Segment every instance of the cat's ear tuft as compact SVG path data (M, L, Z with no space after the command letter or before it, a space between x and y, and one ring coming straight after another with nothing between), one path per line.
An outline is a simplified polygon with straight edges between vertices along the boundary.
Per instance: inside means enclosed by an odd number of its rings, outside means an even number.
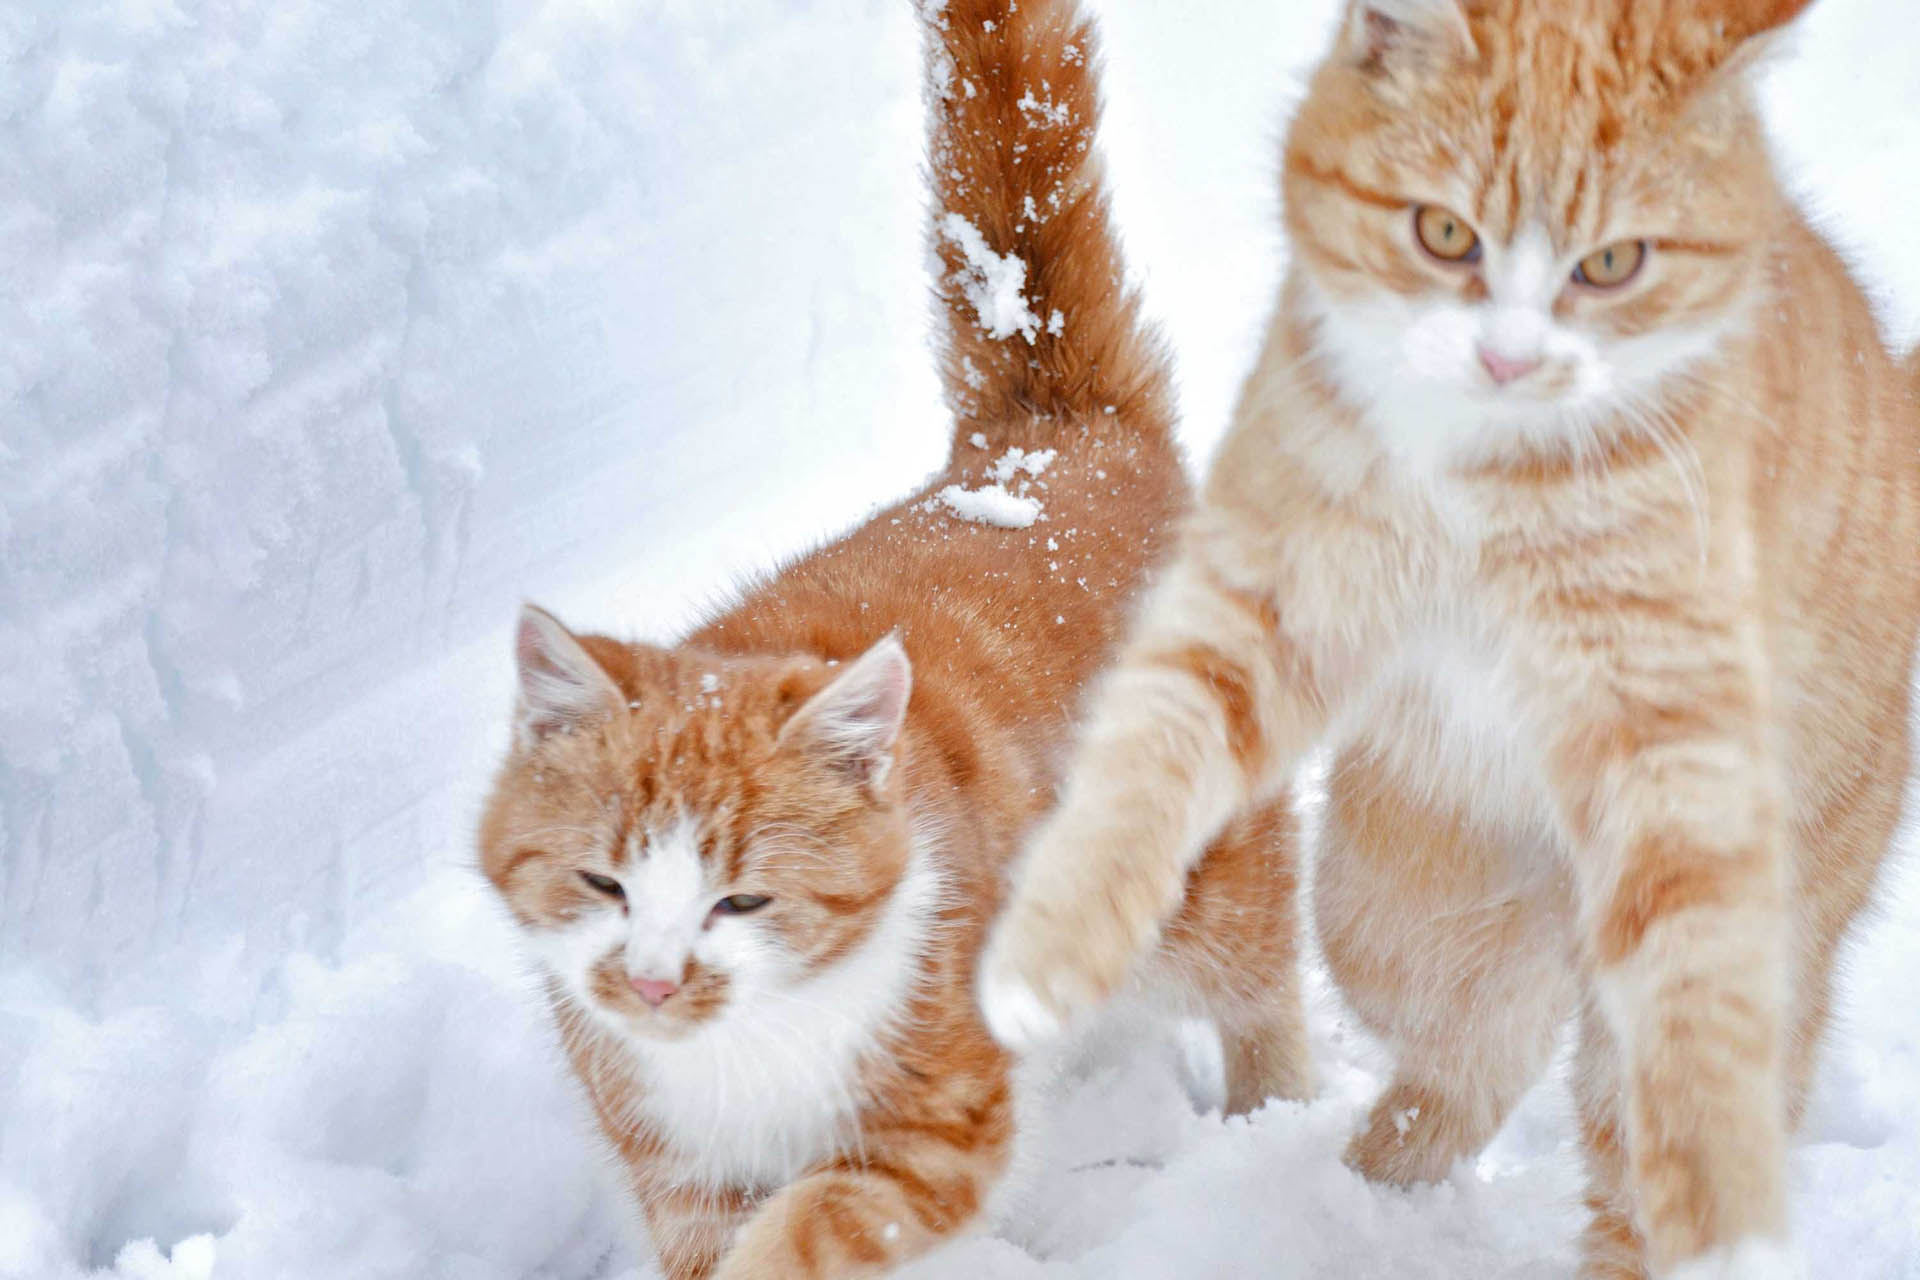
M900 640L891 633L838 673L834 679L805 703L780 730L779 742L823 755L849 770L874 793L884 785L891 767L894 748L903 725L911 689L911 664Z
M1747 75L1785 46L1786 28L1810 6L1812 0L1708 0L1703 6L1707 18L1715 24L1713 41L1718 47L1709 59L1711 74L1705 81L1706 86L1725 84Z
M616 683L563 624L547 612L531 604L523 606L517 625L515 648L519 693L515 714L515 738L523 745L612 716L624 706L624 698Z
M1695 112L1726 100L1720 90L1747 82L1758 67L1782 49L1789 35L1785 29L1809 7L1812 0L1705 0L1686 12L1691 26L1683 24L1674 36L1684 39L1689 56L1699 60L1699 76L1688 88ZM1709 24L1703 41L1698 30L1701 23Z
M1724 35L1731 45L1777 30L1798 18L1811 4L1813 0L1707 0L1704 8L1721 23Z
M1477 51L1470 27L1458 0L1350 0L1342 34L1342 44L1353 63L1369 73L1386 74L1397 65L1473 58Z

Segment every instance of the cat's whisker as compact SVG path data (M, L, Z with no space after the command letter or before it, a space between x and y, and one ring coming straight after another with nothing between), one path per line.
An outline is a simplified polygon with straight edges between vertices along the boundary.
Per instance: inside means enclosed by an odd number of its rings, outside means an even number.
M1635 400L1622 406L1622 414L1658 448L1682 485L1683 495L1692 518L1697 563L1703 572L1709 560L1711 533L1705 473L1697 452L1675 418L1671 408L1659 400Z

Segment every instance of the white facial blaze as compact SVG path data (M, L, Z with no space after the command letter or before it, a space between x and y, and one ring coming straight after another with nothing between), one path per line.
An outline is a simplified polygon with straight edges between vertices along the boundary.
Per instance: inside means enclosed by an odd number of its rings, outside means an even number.
M1531 361L1546 358L1553 325L1551 307L1561 290L1562 278L1549 238L1543 228L1530 224L1504 252L1487 251L1485 272L1490 303L1477 309L1480 325L1477 346L1514 361Z
M690 958L701 945L704 927L715 898L700 856L696 829L684 822L650 838L636 834L628 851L628 863L620 877L627 896L628 926L624 957L628 977L681 983Z
M630 1022L630 1013L608 1008L593 996L593 972L613 956L628 979L683 984L692 961L728 979L728 1002L748 1001L791 980L798 963L754 916L710 915L723 889L700 855L697 822L687 820L654 832L636 832L615 877L621 883L626 903L610 898L561 927L527 931L530 953L562 984L576 1005L619 1034L645 1033Z
M1524 227L1511 243L1500 252L1488 273L1489 292L1496 307L1521 309L1532 313L1545 323L1553 302L1561 292L1568 274L1555 251L1550 234L1536 222Z

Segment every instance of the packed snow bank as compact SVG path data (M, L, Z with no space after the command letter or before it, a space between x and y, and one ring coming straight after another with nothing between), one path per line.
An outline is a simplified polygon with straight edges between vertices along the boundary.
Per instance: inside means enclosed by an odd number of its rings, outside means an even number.
M0 886L0 954L97 992L152 966L155 947L234 931L260 947L334 949L364 909L418 882L427 850L452 850L504 691L498 663L446 666L467 645L497 645L520 597L537 596L586 619L662 625L662 576L704 546L701 589L841 521L927 470L942 449L937 389L925 348L917 41L911 13L844 2L799 14L778 3L673 8L397 0L227 7L47 0L0 13L7 339L1 359L5 581L0 653L6 866ZM444 682L420 731L371 733L367 709L409 681ZM851 55L868 70L826 83L816 69ZM403 831L422 800L462 792Z
M117 1275L187 1278L210 1256L221 1278L592 1275L615 1230L597 1186L595 1163L578 1136L584 1119L560 1072L557 1048L521 991L498 924L472 883L442 872L408 903L408 919L347 962L296 953L262 976L234 955L210 957L172 1002L89 1017L16 986L0 992L0 1008L22 1036L0 1166L0 1275L47 1280L117 1263Z
M926 349L918 56L909 7L878 0L617 6L524 0L311 0L265 7L19 0L0 9L0 257L12 305L0 324L0 1277L587 1278L645 1274L501 918L470 870L470 822L505 735L513 606L530 596L584 625L663 635L732 580L904 493L940 456L945 431ZM1316 1016L1325 1097L1228 1124L1193 1111L1175 1046L1096 1055L1060 1102L1049 1175L1005 1237L966 1242L917 1270L924 1277L1564 1276L1578 1185L1561 1093L1538 1090L1486 1157L1441 1187L1400 1196L1359 1185L1333 1159L1381 1065L1324 992ZM1122 229L1175 345L1193 444L1217 435L1278 275L1270 190L1276 120L1333 7L1243 2L1199 20L1183 5L1102 5L1111 60L1108 144ZM1821 1278L1910 1280L1920 1248L1920 1046L1908 986L1920 959L1920 880L1908 872L1853 953L1844 1015L1795 1171L1799 1225ZM1784 147L1909 336L1920 313L1920 190L1920 99L1914 31L1887 0L1827 0L1768 84Z
M622 6L482 0L324 0L264 6L22 0L0 12L0 469L0 1275L41 1278L112 1265L131 1240L130 1269L198 1268L208 1234L221 1276L585 1275L615 1237L585 1188L594 1168L542 1027L505 974L508 941L467 874L476 801L505 739L511 618L529 596L586 625L664 633L732 579L906 489L941 456L945 431L925 335L918 41L910 9L861 3ZM436 952L421 944L445 912L464 921ZM854 57L859 75L820 75Z

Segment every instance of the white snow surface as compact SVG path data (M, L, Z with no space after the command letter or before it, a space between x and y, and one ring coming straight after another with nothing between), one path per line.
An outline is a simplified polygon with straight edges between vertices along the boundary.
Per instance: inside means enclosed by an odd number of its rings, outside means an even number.
M0 18L0 772L0 1278L621 1278L651 1275L500 916L471 867L474 816L507 734L514 605L531 597L578 625L664 638L749 571L854 523L932 470L946 442L926 332L919 50L909 6L884 0L597 3L592 0L10 0ZM1384 1065L1314 970L1320 1099L1228 1122L1193 1106L1212 1069L1192 1037L1108 1041L1064 1085L1038 1185L1002 1234L966 1240L910 1269L921 1280L1083 1277L1558 1277L1570 1274L1579 1185L1573 1129L1557 1082L1536 1088L1487 1153L1439 1186L1402 1194L1362 1185L1336 1159ZM1271 180L1278 126L1332 20L1333 1L1226 0L1199 10L1107 1L1108 156L1131 261L1177 352L1189 444L1202 456L1224 424L1281 268ZM1879 908L1849 951L1841 1015L1792 1165L1798 1242L1821 1280L1913 1280L1920 1275L1920 877L1910 824ZM1897 342L1920 329L1920 35L1900 0L1820 0L1765 85L1781 151L1812 206L1870 280ZM982 321L1040 325L1003 259Z
M995 482L1003 485L1017 481L1025 483L1021 478L1036 479L1044 475L1058 455L1056 449L1023 450L1016 446L1008 449L993 465L990 472Z
M1044 504L1032 494L1035 484L1057 457L1054 449L1024 450L1016 446L1009 449L986 470L990 482L971 489L959 484L946 485L936 496L935 508L944 507L949 514L966 521L1008 528L1028 528L1043 517ZM975 433L969 441L982 448L985 436Z
M970 489L957 484L946 486L939 491L938 500L951 514L963 520L1009 528L1026 528L1035 523L1042 513L1042 505L1037 499L1009 492L1000 482Z
M982 233L959 213L949 212L938 223L941 234L961 248L966 265L955 273L963 293L976 312L978 324L993 339L1006 339L1019 332L1030 344L1039 332L1040 323L1023 292L1028 265L1015 254L999 254L989 247ZM1048 332L1059 332L1054 319L1050 319ZM1065 319L1056 311L1053 316L1063 325Z

